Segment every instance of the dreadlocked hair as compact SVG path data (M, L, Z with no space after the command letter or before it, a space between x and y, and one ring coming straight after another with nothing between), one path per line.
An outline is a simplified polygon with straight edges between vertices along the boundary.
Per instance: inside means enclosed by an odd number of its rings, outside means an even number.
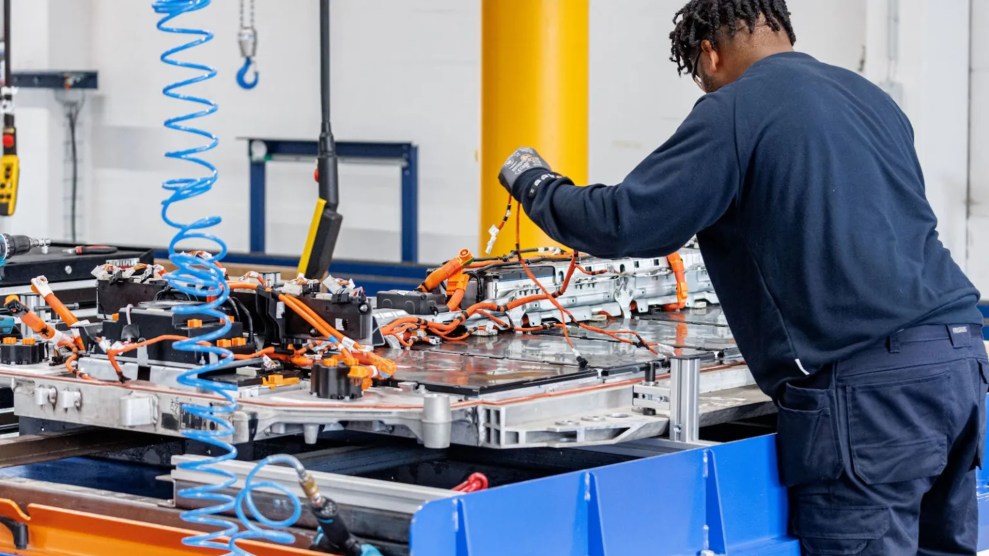
M691 74L694 70L694 58L700 50L700 45L703 40L709 40L714 47L718 46L718 31L724 26L729 36L734 36L741 23L745 23L750 32L754 32L761 16L774 32L785 30L791 43L795 43L796 39L789 17L790 15L785 0L692 0L675 14L673 20L675 28L670 35L672 46L670 60L677 64L678 74Z

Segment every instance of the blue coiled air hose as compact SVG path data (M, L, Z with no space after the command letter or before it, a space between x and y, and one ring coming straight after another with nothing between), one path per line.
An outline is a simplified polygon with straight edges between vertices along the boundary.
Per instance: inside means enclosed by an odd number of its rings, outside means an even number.
M187 223L171 217L170 211L175 205L207 193L217 180L217 167L200 156L218 146L218 138L211 133L193 126L191 122L215 113L218 106L210 100L184 92L184 88L212 79L217 73L213 67L181 60L178 54L211 41L214 35L206 30L172 25L173 20L184 14L200 10L210 5L211 0L157 0L153 2L154 11L161 15L156 27L161 31L186 37L189 41L163 52L160 59L166 64L191 71L193 76L167 85L162 91L166 97L190 103L196 107L191 112L170 118L163 123L166 128L206 140L198 146L166 152L167 158L188 162L199 167L202 176L169 179L161 186L170 193L162 205L161 215L165 223L177 230L169 245L169 259L178 268L165 276L170 286L193 297L208 296L205 303L175 307L175 314L204 316L220 320L225 325L207 334L173 344L175 349L198 353L208 361L204 366L182 373L178 380L180 384L218 395L224 402L207 406L183 405L184 413L209 424L204 429L183 431L185 437L208 445L219 452L209 459L180 464L182 468L207 473L219 478L219 483L183 489L180 496L212 503L205 507L182 512L182 520L216 529L182 539L187 546L226 550L230 543L219 539L235 534L239 529L235 523L219 518L220 514L234 509L234 497L223 492L234 485L236 478L233 474L217 468L218 463L236 458L237 450L229 441L234 428L225 417L236 411L237 403L232 393L236 386L200 379L200 374L218 369L229 363L233 354L228 350L197 342L211 342L226 335L230 329L229 319L218 308L228 300L229 294L223 270L215 263L226 255L226 245L221 239L207 231L221 221L218 216L208 216ZM217 254L202 257L178 251L180 244L188 240L205 241L215 245Z
M218 179L217 167L200 156L218 146L218 138L210 132L193 126L190 122L216 113L217 105L209 99L182 92L184 88L212 79L217 74L213 67L178 59L180 53L211 41L214 35L206 30L172 25L172 21L182 15L208 7L212 0L154 0L153 9L162 16L156 27L163 32L189 37L189 41L163 52L160 59L166 64L195 72L192 77L169 84L163 90L164 96L196 105L200 109L165 120L164 127L206 140L200 146L166 152L165 157L197 165L204 175L166 180L162 186L170 194L162 204L162 220L177 230L169 245L169 258L177 269L165 276L169 286L194 298L206 298L202 304L176 306L174 312L179 315L214 318L225 324L212 332L173 344L175 349L194 352L206 360L206 364L181 374L178 380L180 384L220 396L224 402L205 406L185 404L182 409L188 415L210 424L204 429L182 431L186 438L207 444L220 452L207 459L179 464L181 468L210 474L220 479L218 483L180 490L179 496L214 503L206 507L183 512L181 518L187 522L210 527L213 531L184 538L183 543L189 546L225 550L239 556L250 556L235 543L246 538L288 544L294 541L294 535L280 530L291 526L301 515L302 507L297 497L285 487L271 481L255 481L255 475L269 464L285 464L295 468L301 480L308 475L299 460L289 455L276 455L261 460L247 476L243 487L235 497L225 493L237 483L234 475L217 467L219 463L237 458L237 450L229 441L235 431L226 417L237 411L236 386L199 378L201 374L220 369L232 361L232 352L208 344L227 335L231 328L229 318L219 309L227 302L230 293L222 267L218 264L228 251L221 238L207 231L221 222L219 216L210 216L184 223L170 216L170 209L177 204L209 192ZM291 516L282 520L269 519L258 510L251 496L256 489L273 489L287 496L292 508ZM178 250L181 244L189 240L205 241L215 246L216 255L195 255ZM236 523L220 518L221 514L234 510L245 529L241 531ZM361 545L364 556L376 556L381 553L369 545Z

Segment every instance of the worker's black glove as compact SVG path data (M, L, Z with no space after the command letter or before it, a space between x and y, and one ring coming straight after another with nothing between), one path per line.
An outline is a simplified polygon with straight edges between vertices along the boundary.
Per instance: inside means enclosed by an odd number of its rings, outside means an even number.
M516 184L521 176L528 171L535 169L541 169L545 172L550 172L550 166L532 147L523 147L518 149L510 155L502 167L499 176L500 183L518 199L519 193L516 189Z

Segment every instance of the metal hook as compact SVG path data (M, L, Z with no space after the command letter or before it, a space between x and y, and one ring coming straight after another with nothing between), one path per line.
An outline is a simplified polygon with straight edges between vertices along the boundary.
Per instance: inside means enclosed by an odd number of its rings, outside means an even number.
M245 61L243 65L237 73L237 82L240 87L247 90L253 89L258 83L259 75L253 60L251 57L245 57ZM248 72L253 68L253 78L249 82L247 79Z

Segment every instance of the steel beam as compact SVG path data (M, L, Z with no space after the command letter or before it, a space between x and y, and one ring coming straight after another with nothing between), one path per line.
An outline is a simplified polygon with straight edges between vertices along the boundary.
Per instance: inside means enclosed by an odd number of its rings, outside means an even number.
M313 472L321 491L327 493L339 504L412 515L424 502L457 495L453 490L404 484L352 476ZM295 471L287 467L270 466L255 474L255 481L269 480L283 485L298 496L303 496ZM177 467L171 474L175 483L212 484L216 481L216 475ZM223 470L234 474L237 478L234 488L243 488L245 476L256 466L253 462L227 461L211 466L214 470ZM174 456L171 462L176 465L199 461L205 458L197 456Z
M91 429L77 429L68 431L24 436L0 440L0 468L36 463L103 452L114 451L150 445L161 442L161 437L128 431Z

